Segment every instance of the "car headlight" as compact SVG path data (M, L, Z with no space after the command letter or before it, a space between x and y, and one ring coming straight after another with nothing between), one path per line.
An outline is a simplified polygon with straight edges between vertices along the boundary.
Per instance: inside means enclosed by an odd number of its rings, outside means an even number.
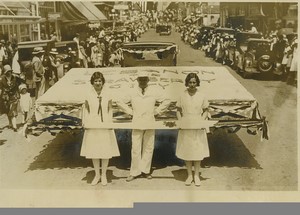
M253 64L253 60L250 58L246 58L245 61L245 67L252 67Z

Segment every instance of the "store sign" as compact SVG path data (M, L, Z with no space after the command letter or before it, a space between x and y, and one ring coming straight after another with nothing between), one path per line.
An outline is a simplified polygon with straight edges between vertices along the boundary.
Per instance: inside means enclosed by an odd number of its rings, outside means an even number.
M124 5L118 4L120 5L114 5L114 9L117 10L128 10L128 5Z
M48 13L48 19L51 20L57 20L61 18L61 14L59 13Z

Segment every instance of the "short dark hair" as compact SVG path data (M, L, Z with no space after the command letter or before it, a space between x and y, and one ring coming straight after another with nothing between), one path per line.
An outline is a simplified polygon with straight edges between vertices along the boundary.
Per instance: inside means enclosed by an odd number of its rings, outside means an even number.
M90 82L93 86L95 80L97 79L101 79L102 83L104 84L105 83L105 79L102 73L98 71L96 71L96 73L95 71L91 77Z
M189 81L193 78L195 78L197 83L197 86L200 86L200 80L197 74L195 73L189 73L186 77L185 81L185 85L187 88Z

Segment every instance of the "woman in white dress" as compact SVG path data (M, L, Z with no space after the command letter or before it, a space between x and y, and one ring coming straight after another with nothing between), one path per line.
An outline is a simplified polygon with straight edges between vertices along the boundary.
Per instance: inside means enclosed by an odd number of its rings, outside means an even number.
M176 152L176 156L181 159L185 161L187 169L188 177L185 182L188 187L194 181L196 186L200 186L200 179L199 175L200 171L200 163L205 157L209 157L209 150L207 138L206 131L205 129L183 129L179 130L177 142ZM204 94L197 88L200 86L200 81L198 76L194 73L189 73L185 80L185 86L187 87L182 94L181 94L177 103L177 115L178 119L182 122L194 122L198 120L203 120L207 119L208 115L208 102L205 98ZM192 169L193 163L195 173L193 179Z
M110 129L90 128L85 128L81 151L80 155L92 160L95 173L95 177L91 183L91 185L96 185L101 180L101 185L107 185L107 180L106 173L108 165L109 159L120 155L114 130ZM88 91L86 96L85 107L86 105L85 112L84 124L87 125L92 123L94 125L98 123L100 124L103 122L108 122L112 121L112 101L107 92L107 89L104 87L105 81L103 74L99 72L95 72L92 76L90 81L92 85ZM100 159L102 164L102 174L100 177Z

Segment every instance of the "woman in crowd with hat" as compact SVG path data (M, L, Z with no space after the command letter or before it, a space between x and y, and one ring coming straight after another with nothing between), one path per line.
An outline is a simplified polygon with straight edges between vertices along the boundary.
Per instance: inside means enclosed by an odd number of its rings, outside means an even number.
M33 73L35 84L36 85L35 96L36 99L45 93L45 79L44 75L45 71L42 61L42 56L44 53L44 51L42 47L35 47L32 53L33 57L32 59Z
M112 121L112 101L109 93L108 95L108 90L105 86L105 78L101 72L94 72L90 80L91 85L89 87L86 96L85 107L85 117L84 124L85 130L80 155L92 160L93 165L95 173L95 176L90 185L96 185L101 180L102 185L107 185L107 180L106 173L108 165L109 159L120 155L114 130L111 129L93 128L93 126L88 126L92 124L96 126L99 124ZM100 159L102 164L102 175L100 175Z
M51 81L50 86L54 85L54 83L58 81L58 70L60 67L60 60L61 59L57 58L58 52L56 48L52 48L49 53L50 65L51 75L50 73L51 77ZM63 68L62 69L63 71ZM61 71L60 72L61 74Z
M176 154L177 157L185 161L187 169L188 176L185 182L185 185L190 186L194 180L195 186L200 186L200 163L204 158L209 156L209 150L207 137L205 129L191 129L187 130L181 129L183 130L179 130L177 141ZM187 87L184 91L179 97L177 104L178 109L177 114L178 119L182 122L188 123L207 119L208 115L208 108L209 104L204 95L198 87L200 86L200 80L196 73L189 73L185 80L185 86ZM192 167L194 163L194 178L192 172Z
M10 65L4 65L3 70L3 74L0 79L0 95L1 103L0 105L3 110L1 110L1 112L6 114L8 118L9 124L9 128L12 128L16 133L17 129L16 118L18 114L17 107L18 109L18 104L20 96L18 90L18 86L19 84L17 78L11 73L13 72Z

